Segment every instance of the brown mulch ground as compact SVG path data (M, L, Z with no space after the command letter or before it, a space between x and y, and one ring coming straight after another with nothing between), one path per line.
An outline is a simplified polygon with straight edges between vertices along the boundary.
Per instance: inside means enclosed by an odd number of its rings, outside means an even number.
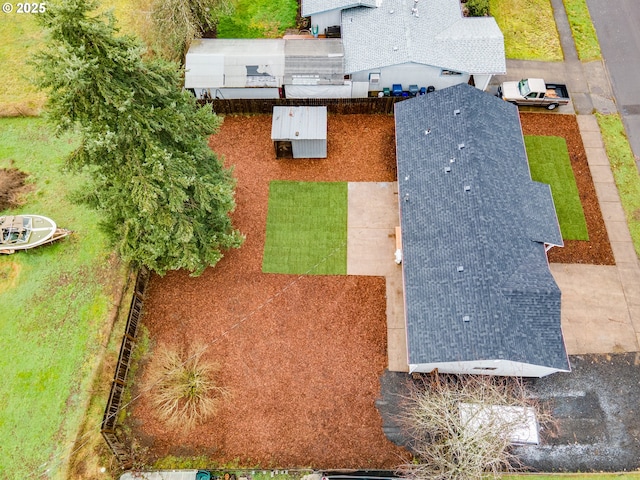
M293 276L261 273L269 180L278 179L317 181L395 181L394 117L351 115L328 117L329 158L320 160L275 160L270 134L271 116L227 117L219 134L211 138L211 148L225 156L226 165L234 165L238 180L237 209L233 215L234 224L247 236L241 249L228 252L218 266L195 279L180 271L151 279L143 318L155 347L195 343L210 344L207 354L221 363L220 382L233 394L213 420L188 435L163 428L156 419L144 394L132 405L133 432L153 455L209 455L216 461L284 467L311 466L318 468L394 468L408 457L406 451L389 442L382 433L382 422L374 403L379 396L379 379L386 365L385 283L383 278L346 276ZM595 196L574 117L559 115L523 114L524 133L561 135L566 138L588 220L592 241L602 238L593 232L603 227L599 209L590 202ZM588 263L607 256L593 251L603 249L610 253L605 233L598 246L567 245L559 261ZM144 385L144 369L136 385Z
M553 248L548 255L549 261L557 263L580 263L604 265L614 265L615 263L593 183L590 173L584 148L575 116L567 115L532 113L525 113L521 112L520 116L524 135L540 135L559 136L565 138L581 201L585 215L589 237L589 241L564 240L564 248Z
M209 353L221 364L221 383L233 394L213 420L188 436L164 430L154 418L145 397L134 404L135 434L157 454L208 454L224 463L240 458L243 464L287 466L395 468L407 453L387 440L382 431L382 421L374 403L379 396L379 378L386 366L385 282L383 278L346 276L298 276L261 273L267 209L268 183L274 179L310 180L387 181L395 180L395 157L393 117L353 116L329 117L329 158L321 160L276 160L270 136L271 120L270 116L226 117L221 133L212 138L211 148L225 156L227 165L234 165L238 183L234 223L247 237L242 248L229 252L215 269L208 269L201 277L193 278L182 272L171 272L163 278L153 277L146 303L144 320L155 345L195 342L212 343Z

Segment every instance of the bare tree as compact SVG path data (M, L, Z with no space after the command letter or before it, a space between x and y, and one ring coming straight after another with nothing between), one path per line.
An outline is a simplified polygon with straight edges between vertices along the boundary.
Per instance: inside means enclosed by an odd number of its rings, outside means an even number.
M539 423L550 428L551 417L528 394L522 380L517 378L480 375L440 375L436 373L416 380L411 386L400 413L399 420L410 441L415 458L414 462L403 465L400 469L405 477L415 480L458 480L474 478L492 478L503 472L517 469L520 463L510 448L516 435L529 425L531 411L535 412Z
M152 18L157 31L158 40L161 45L165 57L174 61L182 62L192 40L201 37L203 33L214 29L220 15L227 14L234 8L231 0L155 0L152 6Z

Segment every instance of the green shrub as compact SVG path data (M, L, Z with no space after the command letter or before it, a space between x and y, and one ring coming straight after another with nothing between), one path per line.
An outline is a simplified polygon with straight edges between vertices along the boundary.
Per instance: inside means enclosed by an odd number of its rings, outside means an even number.
M489 4L489 0L468 0L466 3L466 7L468 11L469 16L476 17L489 15L490 11Z

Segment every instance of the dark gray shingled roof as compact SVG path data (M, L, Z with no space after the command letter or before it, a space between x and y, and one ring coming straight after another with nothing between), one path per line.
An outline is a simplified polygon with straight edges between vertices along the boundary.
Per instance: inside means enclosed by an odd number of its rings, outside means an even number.
M321 41L294 39L286 39L284 48L285 58L284 84L323 85L331 84L340 85L344 84L344 54L341 39L325 39Z
M517 107L465 84L461 84L395 104L395 116L399 195L402 233L404 282L409 360L409 364L500 359L569 370L560 324L560 292L549 270L543 242L563 245L548 186L531 181Z
M342 11L341 31L345 52L345 70L347 74L411 62L472 74L495 74L506 73L506 65L503 35L493 17L462 17L459 0L418 0L418 16L412 14L414 0L381 0L379 8L353 8Z
M302 9L301 16L308 16L333 10L361 6L376 7L376 0L302 0Z

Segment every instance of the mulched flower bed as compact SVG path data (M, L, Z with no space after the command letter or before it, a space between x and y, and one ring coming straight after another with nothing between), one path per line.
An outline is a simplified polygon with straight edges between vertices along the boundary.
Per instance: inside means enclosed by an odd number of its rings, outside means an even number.
M573 170L586 220L589 237L589 241L564 240L564 248L553 248L548 255L549 261L553 263L576 263L606 265L614 265L615 263L593 183L590 173L584 148L575 116L569 115L530 113L520 113L522 127L524 135L542 135L563 137L566 141Z
M145 369L141 367L136 384L140 397L131 406L133 432L152 457L167 455L209 455L214 461L278 467L353 468L394 468L408 458L408 453L385 438L375 401L380 395L379 379L386 365L385 281L380 277L278 275L261 273L269 180L336 181L395 181L394 121L392 116L349 115L328 117L329 158L320 160L276 160L270 136L271 116L227 117L219 134L212 137L209 145L225 158L226 165L234 165L237 184L237 208L233 215L234 225L247 236L242 248L228 252L219 265L195 279L183 272L170 272L164 277L153 276L145 306L144 324L149 330L153 348L197 343L210 345L206 355L221 364L219 381L232 393L215 417L190 434L167 430L157 420L144 393ZM552 250L553 261L580 263L606 263L611 255L594 192L574 117L560 115L522 114L522 123L526 134L565 136L587 217L591 242L567 242L567 248Z

